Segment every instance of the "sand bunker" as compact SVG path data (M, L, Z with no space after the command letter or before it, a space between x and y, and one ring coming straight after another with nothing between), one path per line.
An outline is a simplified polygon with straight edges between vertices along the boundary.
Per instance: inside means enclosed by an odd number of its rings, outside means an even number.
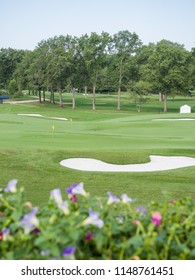
M88 158L71 158L63 160L59 163L63 166L66 167L73 169L84 171L90 171L113 172L149 172L156 171L169 170L186 167L193 166L195 166L195 158L178 156L161 156L151 155L150 158L150 162L142 164L132 164L122 165L110 164L99 160Z
M38 114L16 114L19 116L23 116L36 117L44 117L42 115Z
M47 117L40 114L18 114L16 115L21 116L36 117L41 117L49 119L60 120L66 121L69 120L65 118L51 117Z

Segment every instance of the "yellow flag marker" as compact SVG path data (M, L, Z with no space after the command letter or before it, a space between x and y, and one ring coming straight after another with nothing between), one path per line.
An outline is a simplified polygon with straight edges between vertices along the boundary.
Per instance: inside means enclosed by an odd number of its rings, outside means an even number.
M52 128L53 132L55 130L55 126L53 124Z

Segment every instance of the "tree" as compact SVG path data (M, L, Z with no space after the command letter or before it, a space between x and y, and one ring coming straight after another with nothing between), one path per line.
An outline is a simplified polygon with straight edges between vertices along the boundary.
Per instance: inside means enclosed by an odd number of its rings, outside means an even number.
M18 63L16 68L13 74L14 79L17 81L18 91L21 92L22 92L22 89L28 89L30 94L30 88L31 90L30 83L29 74L29 70L34 58L34 51L26 51L20 63Z
M136 106L137 112L140 112L141 110L141 105L145 100L145 96L146 96L151 92L152 86L149 82L144 81L140 80L139 82L135 83L132 87L132 96L135 102Z
M133 33L129 33L131 32L127 31L120 31L113 36L112 41L112 51L114 56L113 56L115 67L115 76L117 80L118 88L118 98L117 109L120 110L120 100L121 90L125 76L127 72L128 64L129 57L135 54L138 49L141 45L142 44L137 34Z
M157 43L154 50L150 56L148 60L147 67L151 74L151 82L155 86L156 90L164 95L164 112L167 112L167 95L173 92L179 93L186 89L188 85L189 81L189 70L190 54L182 45L165 40L163 40Z
M63 107L62 96L62 91L70 77L72 69L74 65L74 61L75 41L70 35L65 36L61 36L48 39L47 41L42 41L38 46L39 52L42 53L46 63L44 68L45 74L43 75L45 80L50 88L53 95L53 88L57 88L59 95L59 103L60 107ZM51 100L53 100L53 96L52 96ZM40 61L44 61L43 59Z
M83 69L85 70L84 74L84 78L89 77L89 80L92 87L93 96L92 109L95 110L96 108L96 89L98 85L98 81L100 76L100 74L105 65L105 59L107 51L107 47L109 43L110 39L109 33L103 32L99 35L95 33L91 33L90 38L87 34L80 39L82 39L81 43L80 43L83 62Z
M7 49L3 48L1 49L0 50L0 84L3 84L5 90L7 91L8 89L8 85L10 80L13 79L13 74L18 64L22 59L25 53L25 51L21 50L17 50L10 48Z

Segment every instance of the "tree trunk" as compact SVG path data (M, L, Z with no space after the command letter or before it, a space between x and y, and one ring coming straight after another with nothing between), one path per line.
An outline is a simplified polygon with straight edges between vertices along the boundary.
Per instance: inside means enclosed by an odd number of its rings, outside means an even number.
M63 107L62 98L62 91L60 86L58 90L59 96L59 106L62 107Z
M117 110L120 111L120 103L121 89L119 85L118 92L118 101Z
M54 100L54 92L53 87L51 87L50 92L50 103L54 104L55 103Z
M76 101L75 103L76 99L76 89L74 88L73 87L71 91L72 93L72 109L75 110L76 108Z
M18 83L18 91L21 92L22 92L22 84L20 80Z
M122 78L122 64L123 60L122 58L120 62L119 77L118 92L118 101L117 110L120 111L120 102L121 92Z
M164 112L167 112L167 94L165 92L164 97Z
M163 100L163 96L161 92L159 92L159 102L162 102Z
M45 103L45 90L43 90L43 100Z
M93 104L92 109L95 110L96 110L96 86L94 83L93 88Z
M41 99L41 90L38 90L39 103L40 101L40 104L42 100Z
M84 87L85 91L85 99L87 95L87 86Z

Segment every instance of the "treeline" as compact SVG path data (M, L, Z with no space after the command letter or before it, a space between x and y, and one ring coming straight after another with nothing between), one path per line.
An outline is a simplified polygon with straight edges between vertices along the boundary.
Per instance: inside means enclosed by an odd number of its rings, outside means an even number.
M166 106L167 95L184 94L188 94L195 84L195 48L188 52L183 45L166 40L162 40L156 44L152 43L147 45L143 45L137 34L127 31L120 31L112 36L105 32L100 34L94 33L83 35L80 37L74 37L69 35L63 36L57 36L41 41L33 51L16 50L9 48L0 50L0 87L11 94L20 94L24 89L39 96L40 101L45 98L44 91L50 91L50 102L54 104L54 92L58 91L59 97L59 105L63 107L62 96L62 92L66 91L72 92L73 102L73 110L75 107L75 100L76 92L92 93L92 109L96 110L96 91L118 92L118 96L117 109L120 110L120 98L122 90L130 91L141 99L145 95L149 93L158 93L164 97L164 111L168 111Z

